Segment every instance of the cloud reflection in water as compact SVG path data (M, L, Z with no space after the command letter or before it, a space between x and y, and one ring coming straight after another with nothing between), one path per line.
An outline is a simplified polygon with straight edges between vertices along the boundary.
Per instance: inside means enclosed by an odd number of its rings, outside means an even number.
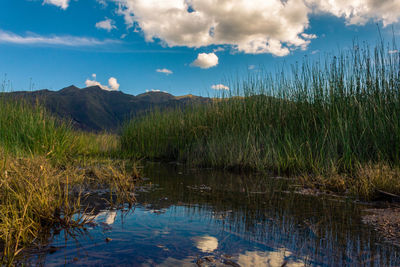
M196 247L203 252L207 253L212 252L218 248L218 239L214 237L206 235L207 236L197 237L194 240L196 244Z

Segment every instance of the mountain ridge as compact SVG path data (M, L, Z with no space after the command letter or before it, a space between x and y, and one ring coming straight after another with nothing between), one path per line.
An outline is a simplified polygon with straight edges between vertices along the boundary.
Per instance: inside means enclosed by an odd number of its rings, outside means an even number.
M45 89L34 91L26 91L4 92L0 94L3 96L26 100L33 104L37 102L41 103L48 111L60 118L70 120L75 128L82 130L98 132L103 131L108 131L115 132L126 120L144 113L154 108L162 110L178 106L184 106L196 103L206 103L211 99L203 97L190 95L184 96L174 96L166 92L152 91L146 92L135 96L119 91L109 91L101 89L99 86L92 86L84 88L79 88L73 85L71 85L56 91Z

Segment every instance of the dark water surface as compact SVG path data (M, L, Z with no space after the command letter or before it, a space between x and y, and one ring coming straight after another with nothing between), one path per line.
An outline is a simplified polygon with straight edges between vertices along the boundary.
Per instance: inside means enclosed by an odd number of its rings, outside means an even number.
M53 266L57 265L130 266L305 266L400 266L400 249L384 242L372 228L362 224L361 219L363 206L346 200L323 197L307 196L286 192L288 181L284 179L273 179L260 176L236 175L208 170L186 170L175 165L148 163L143 170L147 179L139 184L136 191L137 203L136 208L121 210L98 210L94 219L96 223L90 226L87 232L72 236L62 232L55 236L51 244L52 249L35 255L29 259L29 264Z

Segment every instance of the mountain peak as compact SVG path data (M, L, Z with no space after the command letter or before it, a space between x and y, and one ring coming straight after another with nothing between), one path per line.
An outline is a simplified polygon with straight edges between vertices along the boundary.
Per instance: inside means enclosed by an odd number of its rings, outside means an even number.
M80 90L79 88L74 85L70 85L70 86L64 88L59 91L61 92L65 92L63 93L67 92L71 92Z
M84 90L93 90L108 91L103 89L98 85L93 85L95 86L91 86L81 89Z

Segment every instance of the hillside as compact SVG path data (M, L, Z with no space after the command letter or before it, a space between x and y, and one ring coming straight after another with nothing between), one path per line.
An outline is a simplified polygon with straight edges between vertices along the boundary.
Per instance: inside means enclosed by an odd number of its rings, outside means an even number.
M138 115L153 108L158 108L163 109L176 106L182 106L195 103L204 103L210 100L207 98L189 95L187 96L176 97L170 94L162 92L148 92L135 96L118 91L106 91L97 86L89 87L81 89L73 85L57 91L43 90L29 92L25 91L2 93L5 97L21 98L33 103L37 101L41 103L52 113L62 118L71 120L73 124L76 128L88 131L116 131L125 120Z

